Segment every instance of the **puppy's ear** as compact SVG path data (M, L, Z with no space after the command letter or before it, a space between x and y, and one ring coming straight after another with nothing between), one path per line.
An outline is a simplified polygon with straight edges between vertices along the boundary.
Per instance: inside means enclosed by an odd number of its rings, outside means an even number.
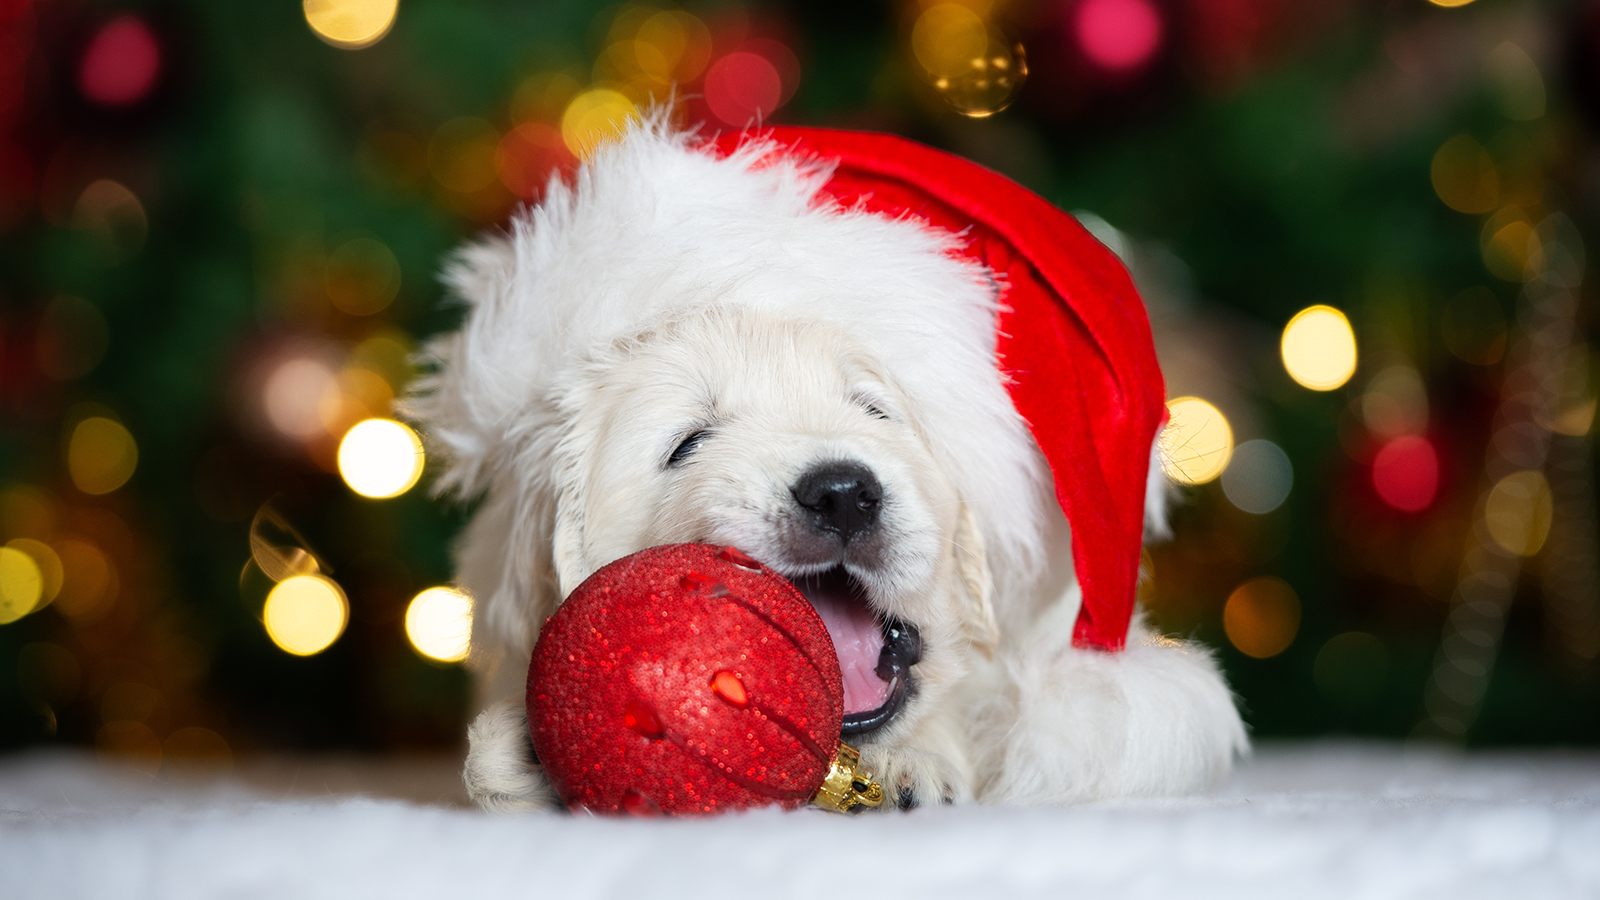
M561 596L551 561L550 544L553 505L525 492L491 489L489 500L480 508L460 538L456 550L457 578L474 598L473 635L473 664L480 669L495 667L507 653L524 657L530 652L540 626L554 610Z
M564 598L578 586L586 576L583 548L585 514L583 497L577 488L570 487L562 492L556 505L553 535L551 543L553 569L558 581L560 597Z
M967 604L963 618L963 626L971 645L987 658L992 658L999 641L999 630L992 602L993 584L987 561L982 534L969 507L963 502L960 507L954 542L957 572Z

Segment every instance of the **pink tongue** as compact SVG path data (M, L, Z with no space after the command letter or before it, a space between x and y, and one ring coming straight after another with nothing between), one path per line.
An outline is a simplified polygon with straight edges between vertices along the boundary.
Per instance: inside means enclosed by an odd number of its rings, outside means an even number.
M878 709L888 700L890 684L879 678L875 671L884 642L882 631L871 611L861 599L853 595L844 579L825 576L798 579L794 582L811 602L826 626L835 647L843 678L845 715Z

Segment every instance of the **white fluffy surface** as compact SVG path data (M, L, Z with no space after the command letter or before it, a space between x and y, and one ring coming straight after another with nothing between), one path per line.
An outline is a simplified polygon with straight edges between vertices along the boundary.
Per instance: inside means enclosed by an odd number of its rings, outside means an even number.
M206 786L136 785L80 756L44 752L0 759L0 894L7 897L159 898L548 897L824 897L858 893L871 897L1523 898L1600 896L1600 754L1543 752L1465 755L1381 745L1266 746L1214 795L1173 801L1119 801L1065 809L943 808L848 818L813 812L761 812L706 821L610 821L551 814L497 817L441 803L425 804L348 793L364 770L346 765L337 776L314 763L278 766L275 780L248 766L244 777ZM391 795L429 795L457 761L420 765L375 764L365 772Z

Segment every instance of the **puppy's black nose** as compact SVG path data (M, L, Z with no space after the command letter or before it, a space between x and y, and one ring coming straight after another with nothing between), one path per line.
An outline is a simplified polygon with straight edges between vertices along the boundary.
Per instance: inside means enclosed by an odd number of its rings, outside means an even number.
M847 544L855 535L868 531L875 525L883 496L882 486L869 469L857 464L836 462L818 466L802 476L791 491L798 504L810 513L813 527L820 531L835 533Z

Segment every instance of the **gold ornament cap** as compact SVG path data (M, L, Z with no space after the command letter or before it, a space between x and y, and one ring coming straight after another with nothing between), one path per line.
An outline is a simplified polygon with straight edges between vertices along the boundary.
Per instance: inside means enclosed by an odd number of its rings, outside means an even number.
M834 812L845 813L858 812L864 808L877 808L883 801L883 791L881 785L873 779L871 773L862 768L860 752L841 740L827 775L811 801L812 805Z

